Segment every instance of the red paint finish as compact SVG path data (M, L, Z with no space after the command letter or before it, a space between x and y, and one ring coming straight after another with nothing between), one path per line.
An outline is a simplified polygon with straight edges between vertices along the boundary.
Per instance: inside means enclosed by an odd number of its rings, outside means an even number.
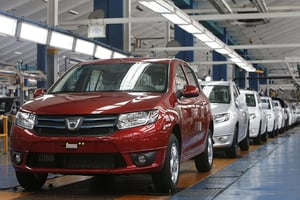
M45 93L38 92L40 96L20 107L21 112L34 114L36 118L34 128L24 128L17 124L13 126L11 136L11 150L13 165L17 171L36 173L89 174L98 174L109 173L116 174L139 173L154 173L161 169L165 161L166 151L171 133L175 134L178 139L180 148L180 162L190 159L205 151L208 132L212 122L212 118L208 101L197 82L193 85L192 77L196 80L194 74L188 74L188 64L178 59L156 59L133 58L129 59L117 59L97 61L82 63L72 68ZM118 121L121 114L145 111L147 112L157 110L159 114L155 120L144 124L126 128L119 128ZM119 164L114 167L94 167L85 163L69 166L67 162L69 158L75 159L78 154L79 160L91 155L86 161L94 162L93 155L110 155L107 159L111 159L111 155L117 155ZM120 79L118 88L104 89L98 88L96 81L103 80L105 75L98 79L102 73L104 74L106 69L116 74L109 79L116 82ZM153 65L158 65L150 76L152 80L144 78L143 82L157 84L155 89L144 88L134 89L140 79L135 76L141 74ZM94 65L90 76L84 76L75 82L70 82L61 87L63 80L75 70L87 68ZM154 153L153 161L141 166L135 165L132 156L137 153ZM181 68L184 73L185 84L181 85L181 90L178 89L177 74L176 69ZM15 163L13 157L15 152L22 153L22 161L19 165ZM118 75L128 66L135 69L126 73L121 79ZM93 122L100 117L112 117L111 121ZM164 73L165 83L157 77ZM125 64L118 69L115 65ZM66 154L68 159L59 157ZM52 155L59 155L55 159ZM73 118L77 118L68 124ZM101 126L98 130L95 126ZM97 71L100 67L102 71ZM105 162L105 157L101 162ZM53 166L49 163L53 161ZM52 121L48 122L49 117Z

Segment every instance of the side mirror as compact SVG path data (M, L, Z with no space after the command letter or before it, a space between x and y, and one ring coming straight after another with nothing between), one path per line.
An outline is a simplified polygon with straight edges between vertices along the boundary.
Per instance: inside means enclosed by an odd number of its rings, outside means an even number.
M34 90L33 97L36 98L37 97L45 94L46 90L42 88L38 88Z
M188 98L191 97L195 97L199 96L200 93L198 87L191 85L185 85L182 92L181 96Z

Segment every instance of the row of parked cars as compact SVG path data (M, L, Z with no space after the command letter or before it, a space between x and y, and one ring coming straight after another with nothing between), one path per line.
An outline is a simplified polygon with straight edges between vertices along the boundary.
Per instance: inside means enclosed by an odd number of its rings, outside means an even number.
M13 125L11 129L11 161L15 170L16 176L21 186L27 190L36 190L43 186L47 179L48 173L91 175L99 176L104 175L148 174L152 175L154 186L160 192L172 192L176 190L180 172L180 163L187 160L193 159L197 171L206 172L211 170L213 163L214 149L224 150L229 157L236 157L239 149L247 151L252 137L256 143L266 140L269 133L276 133L284 128L286 116L283 112L282 121L274 121L280 117L274 117L272 126L261 98L253 91L240 91L233 82L201 82L201 87L195 73L187 62L177 59L124 58L120 59L101 60L79 63L68 70L47 90L40 88L34 92L35 98L25 103L19 108ZM270 107L274 105L268 97Z
M215 81L203 82L201 81L200 83L204 92L207 96L209 98L214 120L214 133L213 137L214 143L214 149L225 152L228 157L235 158L238 153L238 147L242 150L249 150L250 139L255 144L260 144L263 142L267 141L268 137L274 137L276 136L293 125L297 122L297 113L294 105L290 104L279 98L273 98L265 96L260 96L257 91L242 89L238 89L233 81Z

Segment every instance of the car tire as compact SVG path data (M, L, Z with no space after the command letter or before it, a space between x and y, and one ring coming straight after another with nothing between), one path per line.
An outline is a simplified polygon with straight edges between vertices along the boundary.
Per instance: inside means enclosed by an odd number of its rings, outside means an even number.
M269 136L270 138L274 138L275 136L275 121L273 127L273 128L271 132L269 132Z
M38 190L43 186L47 179L48 174L46 173L30 173L17 171L15 172L16 176L16 177L19 183L25 190L30 191L34 191Z
M210 129L208 132L206 150L202 153L195 157L195 160L194 158L196 168L198 171L199 172L207 172L211 170L213 163L213 144L212 133Z
M163 167L161 171L152 175L152 177L154 185L159 192L166 193L170 193L176 190L179 177L180 167L180 154L178 141L176 137L172 134L171 134L168 145L166 155L165 161Z
M234 134L232 144L227 150L226 153L228 158L236 158L238 154L238 140L237 142L238 138L238 126L236 126L234 130Z
M249 124L248 124L246 137L240 142L239 146L242 151L248 151L250 147L250 143L249 132Z
M262 144L262 140L261 129L261 122L260 124L259 129L257 137L256 136L253 140L253 143L256 145L258 145Z
M263 142L267 142L268 138L268 133L266 129L265 131L262 135L261 133L261 141Z

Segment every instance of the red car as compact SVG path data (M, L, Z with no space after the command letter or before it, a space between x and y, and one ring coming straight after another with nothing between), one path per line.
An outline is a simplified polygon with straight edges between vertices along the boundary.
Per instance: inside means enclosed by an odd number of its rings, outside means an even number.
M24 104L17 113L11 136L11 158L19 184L28 190L39 189L46 181L48 173L93 175L108 174L152 174L154 184L159 192L165 192L174 191L178 182L180 169L180 162L194 158L196 167L199 172L210 171L213 161L213 143L212 139L213 123L209 102L199 86L195 74L186 62L176 59L128 58L94 61L78 64L69 70L45 92L41 88L35 91L36 98Z

